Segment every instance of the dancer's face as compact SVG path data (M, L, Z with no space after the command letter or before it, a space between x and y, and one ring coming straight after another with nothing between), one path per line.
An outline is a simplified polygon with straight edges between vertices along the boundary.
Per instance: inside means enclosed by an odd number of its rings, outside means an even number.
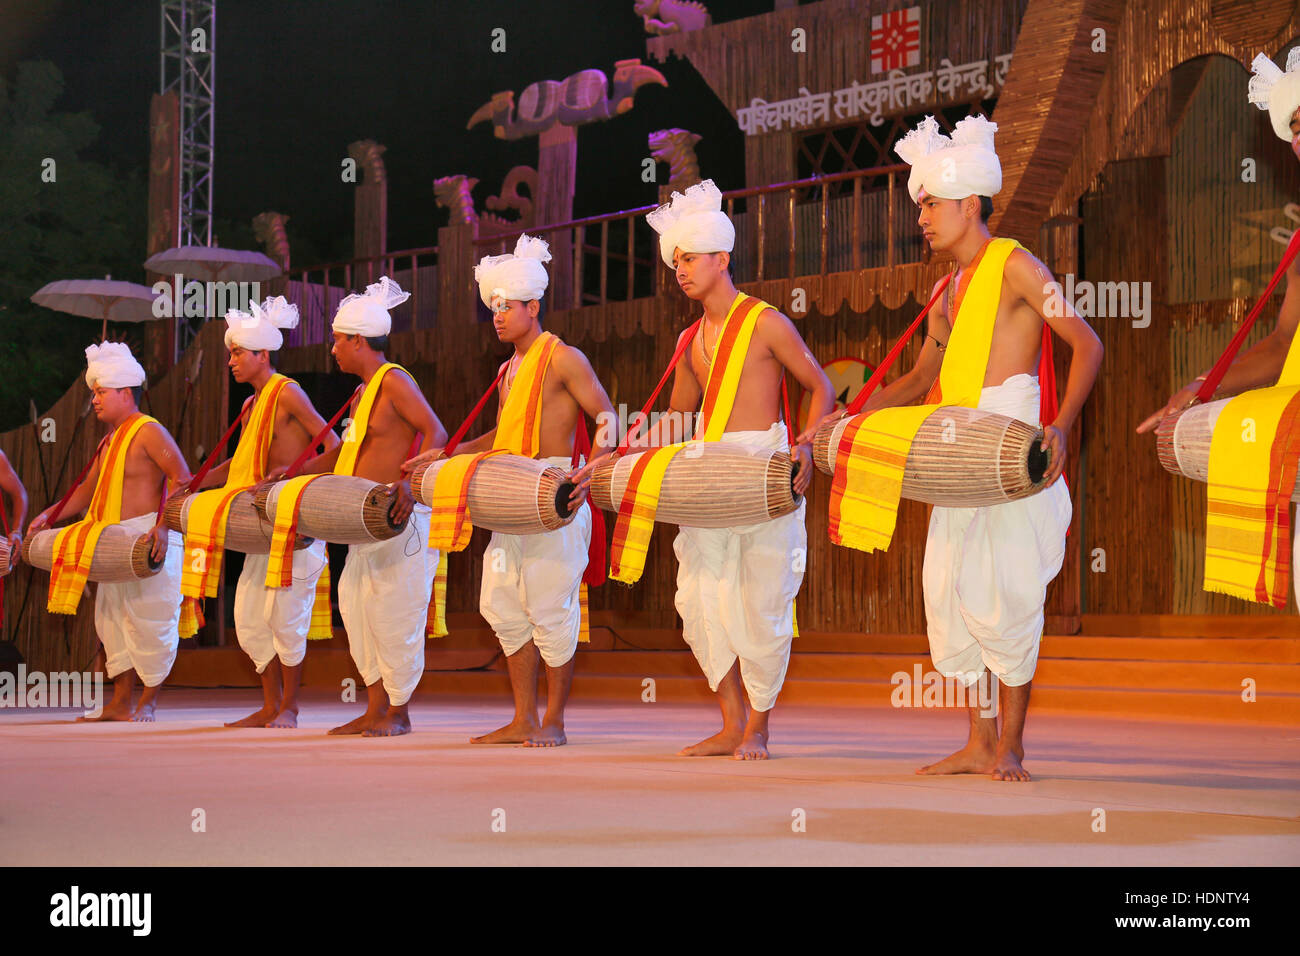
M540 308L539 301L504 300L497 298L493 300L493 326L501 342L513 343L525 337L534 328Z
M264 350L258 351L251 351L235 345L230 351L228 365L235 380L240 383L246 383L255 379L258 372L269 365L269 353Z
M333 344L330 350L342 372L349 374L356 374L355 370L358 366L356 355L360 347L360 337L337 332L332 332Z
M716 284L726 272L730 259L730 254L726 252L706 253L684 252L679 248L674 250L675 275L680 287L692 299L697 301L706 298Z
M962 236L972 223L968 208L968 200L941 199L921 190L918 195L918 224L924 237L933 251L941 251L952 247ZM975 207L975 220L978 221L978 199L974 199Z
M98 419L109 424L119 422L135 410L134 396L129 388L108 388L97 385L93 390L92 405Z

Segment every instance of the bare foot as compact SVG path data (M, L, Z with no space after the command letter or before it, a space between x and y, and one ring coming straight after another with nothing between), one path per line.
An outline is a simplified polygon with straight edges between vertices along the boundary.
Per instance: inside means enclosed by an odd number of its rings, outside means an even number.
M391 709L362 732L364 737L395 736L411 733L411 727L408 715L404 712Z
M568 742L562 726L548 726L544 725L538 732L530 736L523 744L527 747L551 747L562 746Z
M155 722L155 707L153 703L141 703L133 714L130 719L134 722Z
M289 710L283 710L276 714L265 726L272 728L282 729L289 728L297 728L297 709L291 709Z
M756 729L746 732L740 744L735 750L733 755L736 760L764 760L769 758L769 753L767 747L766 735Z
M76 722L126 721L132 720L132 714L129 701L121 703L113 702L103 708L99 715L85 714L76 718Z
M725 726L722 731L694 745L689 746L678 752L678 756L722 756L733 755L736 750L742 743L743 731L739 729L729 731Z
M967 746L936 763L919 768L915 773L926 775L941 775L971 773L989 773L994 767L994 752L990 749L969 744Z
M263 727L275 716L275 708L269 705L265 705L257 711L239 720L225 723L224 726L230 728Z
M1020 756L1013 752L1009 751L997 754L991 775L993 780L1028 782L1032 780L1031 776L1028 771L1023 768Z
M375 714L369 711L349 722L329 730L327 735L357 735L362 734L378 720L382 717L382 714Z
M472 744L496 744L525 743L533 737L539 734L540 728L536 722L523 722L516 719L510 723L488 734L470 739Z

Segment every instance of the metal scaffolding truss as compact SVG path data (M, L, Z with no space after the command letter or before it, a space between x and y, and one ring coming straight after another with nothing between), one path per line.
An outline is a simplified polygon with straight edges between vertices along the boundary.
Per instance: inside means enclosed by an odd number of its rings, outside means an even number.
M179 245L210 245L212 240L214 135L216 0L161 0L161 92L175 90L178 96L180 116L180 189L178 215Z

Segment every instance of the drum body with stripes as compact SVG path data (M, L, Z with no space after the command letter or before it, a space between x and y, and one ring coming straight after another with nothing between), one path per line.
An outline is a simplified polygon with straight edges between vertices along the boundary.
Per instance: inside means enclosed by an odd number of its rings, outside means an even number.
M17 556L12 552L11 543L8 538L0 538L0 577L7 575L12 569L15 560Z
M1211 445L1214 429L1223 410L1231 398L1227 398L1192 406L1162 420L1156 428L1157 454L1161 465L1169 472L1207 483ZM1300 501L1300 484L1298 482L1290 500Z
M571 509L568 500L573 488L564 470L539 460L503 453L484 458L477 465L467 487L468 515L474 526L514 535L538 534L555 530L569 523L578 509ZM411 476L412 491L417 499L432 506L435 477L448 459L443 459L419 466Z
M802 499L793 493L794 462L783 452L731 443L694 441L674 456L664 472L655 521L691 527L722 528L755 524L795 512ZM602 462L592 474L589 492L594 506L618 513L631 473L642 456L651 452L641 452Z
M299 499L298 534L338 544L365 544L394 538L405 529L407 522L395 525L388 513L396 494L388 485L358 477L339 475L322 475L306 486ZM274 521L284 482L276 482L259 491L254 500L255 508L270 521Z
M252 491L242 491L231 502L225 528L224 545L225 549L254 554L269 554L271 549L273 523L256 510ZM185 535L190 517L190 508L195 494L173 495L168 501L164 510L164 522L172 530ZM296 536L295 548L301 550L311 545L312 538L302 533Z
M944 507L983 507L1018 499L1041 491L1050 456L1039 445L1043 430L1004 415L962 406L941 406L922 423L910 447L905 465L901 497ZM812 459L819 470L833 475L835 459L845 429L862 415L824 423L815 434Z
M97 541L87 579L94 582L117 583L146 579L157 573L163 563L153 561L148 537L117 523L104 528ZM23 542L23 559L33 567L48 571L53 567L55 540L58 534L58 529L46 529L28 536Z

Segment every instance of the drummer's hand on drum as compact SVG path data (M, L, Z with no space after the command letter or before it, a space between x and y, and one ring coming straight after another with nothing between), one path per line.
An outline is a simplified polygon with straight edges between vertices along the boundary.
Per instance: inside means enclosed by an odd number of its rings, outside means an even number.
M8 536L10 545L10 553L11 563L16 563L16 557L21 551L23 536L21 531L16 530Z
M803 496L806 492L811 483L813 474L811 445L805 441L799 441L791 450L791 456L798 466L793 481L793 489L797 495Z
M837 421L845 416L848 412L847 408L842 408L831 412L817 422L812 424L796 438L796 444L811 444L814 439L817 432L826 423Z
M408 480L401 479L391 485L395 493L394 500L389 510L389 514L394 524L400 525L408 519L412 512L415 501Z
M577 507L587 495L592 474L597 466L610 456L613 452L608 452L603 455L594 458L581 467L571 472L567 480L573 484L574 488L569 499L570 509Z
M444 448L433 448L403 462L400 469L401 473L404 477L409 477L417 467L423 464L437 460L444 456Z
M1043 437L1040 441L1040 447L1047 451L1050 457L1047 471L1044 477L1044 487L1051 486L1061 474L1065 465L1067 450L1067 442L1063 431L1055 425L1049 425L1045 427Z
M49 527L50 523L49 517L53 509L53 505L40 513L30 522L28 529L28 535L33 534Z
M1185 386L1173 395L1165 406L1144 420L1135 430L1139 433L1145 433L1155 429L1164 418L1193 404L1202 383L1199 379Z
M169 541L169 530L164 523L160 521L146 534L150 541L150 553L154 562L160 563L165 559Z

